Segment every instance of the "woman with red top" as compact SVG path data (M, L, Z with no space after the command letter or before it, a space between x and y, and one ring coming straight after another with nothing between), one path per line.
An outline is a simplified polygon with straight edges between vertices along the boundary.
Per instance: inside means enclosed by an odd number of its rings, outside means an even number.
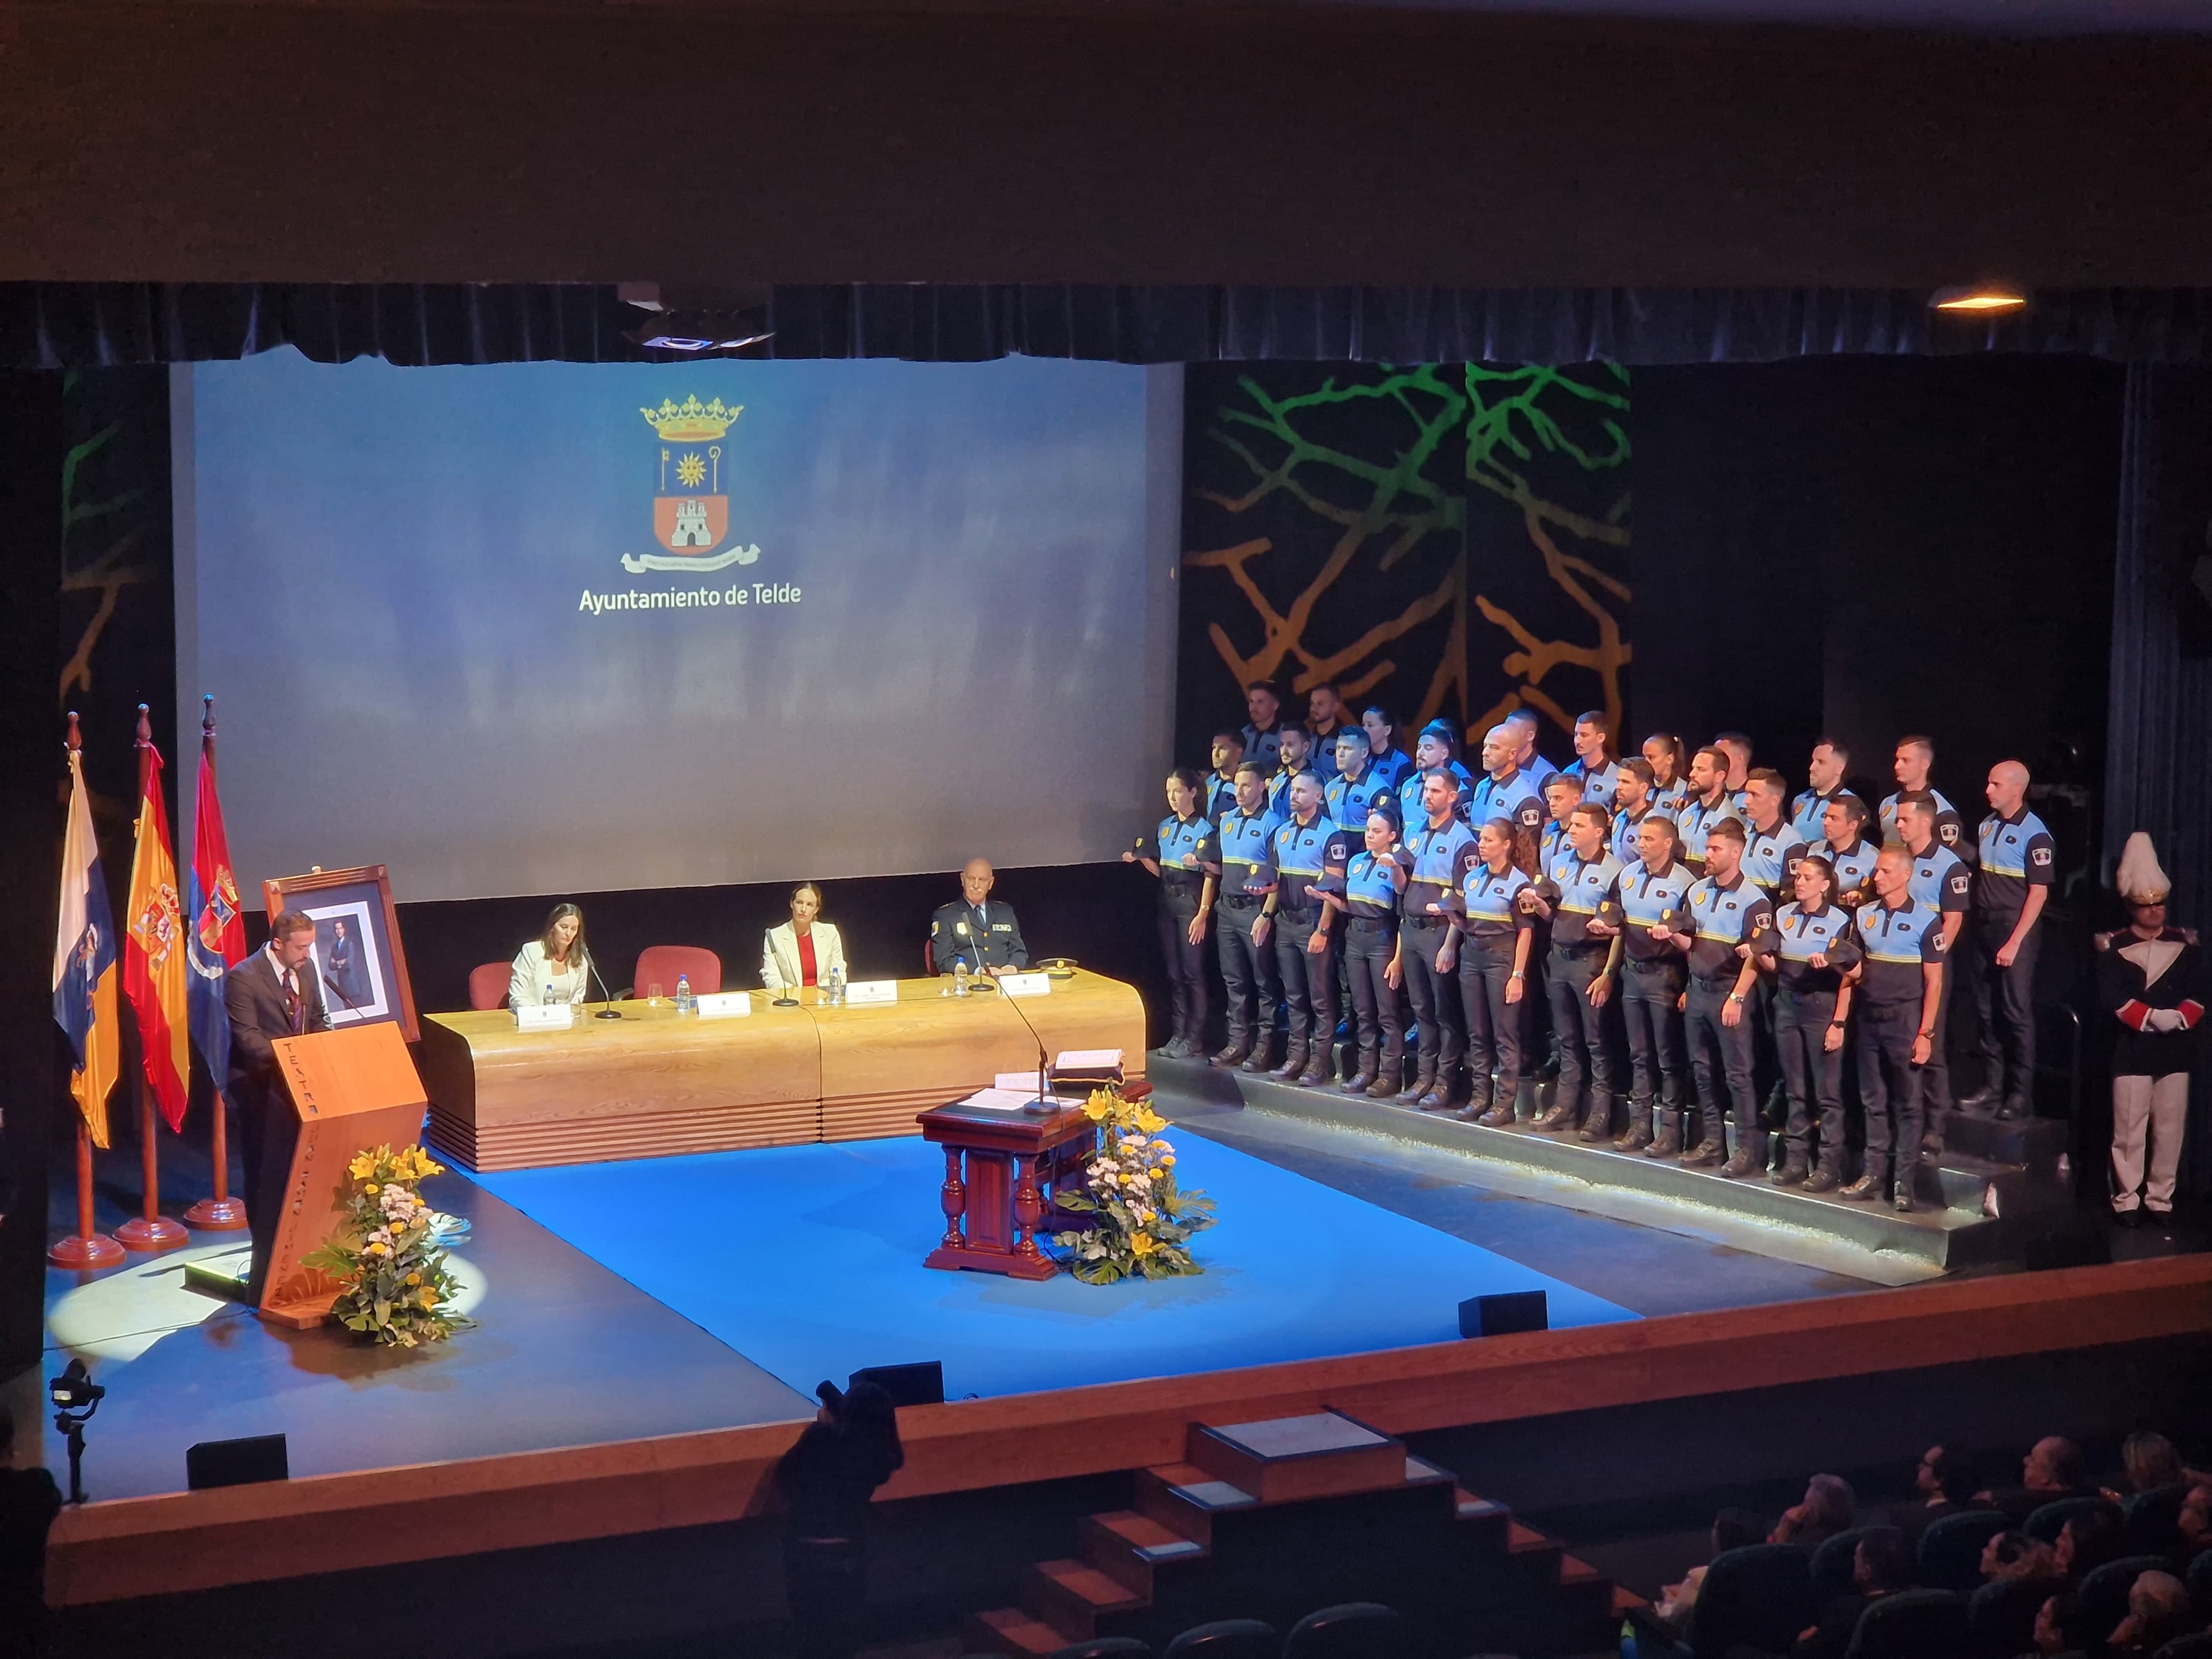
M783 994L830 983L833 975L845 972L845 958L837 927L818 919L822 901L820 889L810 881L793 889L790 899L791 921L767 930L764 940L762 975L765 987L772 993Z

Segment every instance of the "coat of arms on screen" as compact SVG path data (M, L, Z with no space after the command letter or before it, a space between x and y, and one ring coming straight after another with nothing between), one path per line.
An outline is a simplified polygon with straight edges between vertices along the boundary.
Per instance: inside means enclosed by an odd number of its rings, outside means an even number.
M757 545L738 546L729 539L729 502L726 489L726 452L728 432L743 411L743 405L726 406L719 398L703 404L694 394L680 404L667 398L657 408L641 407L640 412L654 430L653 530L661 552L622 556L624 568L634 574L649 570L708 572L756 562L761 554Z

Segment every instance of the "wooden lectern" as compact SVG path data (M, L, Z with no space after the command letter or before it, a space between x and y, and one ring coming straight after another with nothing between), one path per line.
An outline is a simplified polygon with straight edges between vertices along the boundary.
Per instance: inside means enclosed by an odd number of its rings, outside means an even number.
M277 1068L301 1122L270 1257L270 1265L258 1311L264 1320L304 1330L326 1320L342 1288L337 1281L301 1265L302 1257L320 1248L347 1217L352 1184L347 1168L356 1154L386 1145L396 1150L420 1141L428 1099L398 1024L384 1021L275 1040Z
M1029 1280L1049 1279L1060 1271L1057 1262L1035 1243L1041 1223L1064 1219L1052 1202L1053 1189L1062 1182L1079 1185L1083 1167L1096 1143L1095 1126L1079 1105L1063 1103L1048 1113L1034 1115L980 1109L957 1103L918 1114L924 1138L944 1147L946 1161L939 1201L947 1222L946 1232L923 1264L930 1268L993 1272ZM1066 1215L1065 1221L1088 1224L1090 1217Z

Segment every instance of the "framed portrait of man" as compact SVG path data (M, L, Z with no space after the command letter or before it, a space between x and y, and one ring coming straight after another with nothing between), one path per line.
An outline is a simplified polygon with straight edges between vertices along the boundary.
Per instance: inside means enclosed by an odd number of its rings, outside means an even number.
M264 902L270 919L287 908L301 911L317 924L313 957L332 1026L395 1022L407 1042L418 1040L417 1018L386 866L309 872L264 881Z

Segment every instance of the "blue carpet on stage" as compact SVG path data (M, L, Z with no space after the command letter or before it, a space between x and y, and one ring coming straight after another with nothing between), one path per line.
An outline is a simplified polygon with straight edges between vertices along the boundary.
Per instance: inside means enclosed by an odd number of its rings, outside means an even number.
M1456 1304L1478 1294L1543 1288L1555 1328L1634 1318L1629 1311L1494 1254L1188 1132L1177 1138L1182 1176L1218 1200L1218 1224L1194 1241L1203 1275L1095 1288L1065 1274L1041 1284L921 1267L944 1228L937 1201L945 1162L939 1148L912 1138L658 1158L477 1176L477 1182L802 1393L865 1365L941 1359L948 1397L988 1396L1288 1361L1456 1339Z

